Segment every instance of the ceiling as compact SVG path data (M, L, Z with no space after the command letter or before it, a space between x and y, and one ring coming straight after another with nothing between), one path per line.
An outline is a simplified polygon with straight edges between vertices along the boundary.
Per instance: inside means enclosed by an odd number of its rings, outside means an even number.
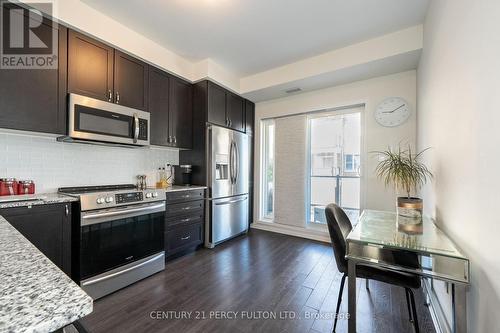
M210 58L225 68L241 76L252 74L290 63L305 58L419 24L423 22L427 6L429 0L217 0L81 0L85 3L172 51L192 61Z

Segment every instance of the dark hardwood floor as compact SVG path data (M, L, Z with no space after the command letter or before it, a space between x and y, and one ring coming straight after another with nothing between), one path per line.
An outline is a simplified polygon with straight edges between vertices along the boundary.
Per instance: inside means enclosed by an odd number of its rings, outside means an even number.
M327 244L263 231L251 230L248 235L234 239L212 250L204 249L169 262L164 271L99 300L94 303L94 313L83 319L83 323L90 332L301 332L331 332L341 275L336 268L332 248ZM358 332L413 332L409 319L403 289L370 280L369 292L364 286L364 280L358 279ZM421 332L434 332L429 312L423 304L423 293L417 290L416 299ZM347 332L347 320L339 319L337 332ZM340 313L347 313L347 284ZM224 319L215 316L233 315L232 311L237 311L236 319ZM273 314L277 315L276 319L262 320ZM191 318L178 318L183 315Z

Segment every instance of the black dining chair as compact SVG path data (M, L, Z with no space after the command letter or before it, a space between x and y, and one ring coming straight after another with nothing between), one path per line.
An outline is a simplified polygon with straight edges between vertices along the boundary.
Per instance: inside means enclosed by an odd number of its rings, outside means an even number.
M339 312L342 299L343 290L348 271L348 266L346 257L346 238L352 229L352 225L347 215L340 207L335 204L331 204L326 207L325 211L329 233L334 251L335 258L338 269L343 275L338 296L333 332L335 332ZM417 333L419 332L419 328L413 290L421 287L421 281L419 276L414 274L389 270L360 264L356 266L356 277L367 279L366 287L368 288L368 280L375 280L399 286L405 289L410 322L412 322ZM415 268L419 268L418 257L413 253L403 252L397 255L382 249L377 249L377 256L386 263L392 263L408 267Z

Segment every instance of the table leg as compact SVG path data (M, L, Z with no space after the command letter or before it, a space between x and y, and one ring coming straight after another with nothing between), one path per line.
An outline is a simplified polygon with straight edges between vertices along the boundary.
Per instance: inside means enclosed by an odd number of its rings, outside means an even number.
M348 333L356 333L356 263L352 260L348 260L348 311L349 315L348 326Z
M467 333L467 324L466 301L466 284L452 284L452 290L453 324L453 333Z

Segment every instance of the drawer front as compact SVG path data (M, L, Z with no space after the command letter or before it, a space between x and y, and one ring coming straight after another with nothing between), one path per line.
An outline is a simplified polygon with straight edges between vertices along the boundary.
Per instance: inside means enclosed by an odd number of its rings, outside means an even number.
M167 203L166 208L166 217L167 219L171 217L182 215L187 215L198 214L199 212L203 213L204 209L204 200L195 201L173 204Z
M188 190L184 191L168 192L166 194L166 199L167 205L171 203L185 202L188 201L200 200L204 199L204 189L200 189L202 190Z
M177 227L166 232L165 238L166 240L166 251L168 255L181 251L187 248L201 244L203 241L203 223L198 223Z
M199 210L198 212L183 215L179 215L172 217L170 217L166 218L166 228L171 228L183 225L198 223L203 223L204 221L204 214L203 210Z

